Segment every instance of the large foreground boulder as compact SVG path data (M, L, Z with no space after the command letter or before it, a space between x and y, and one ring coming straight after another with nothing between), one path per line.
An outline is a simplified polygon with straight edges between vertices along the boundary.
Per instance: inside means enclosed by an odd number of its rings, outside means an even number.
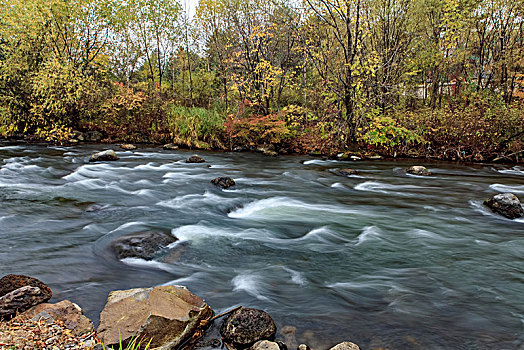
M221 188L226 189L230 187L235 185L235 181L230 177L218 177L212 180L211 179L211 183L216 186Z
M225 343L229 344L237 348L246 348L261 340L274 340L276 333L276 325L269 314L261 310L242 307L233 312L224 322L221 327L220 331Z
M78 305L73 303L68 300L64 300L55 304L45 303L35 306L19 315L16 319L25 320L29 319L36 322L43 321L49 324L58 321L62 322L67 329L71 330L71 333L76 336L80 336L91 333L94 329L92 321L83 314L82 310Z
M94 154L90 156L89 162L106 161L114 161L119 160L119 158L113 150L108 150L100 152Z
M0 279L0 318L9 318L34 306L47 301L52 297L52 291L48 286L38 279L27 276L9 274Z
M409 174L421 176L428 176L432 175L431 173L426 167L422 166L412 166L405 171Z
M170 244L176 242L178 239L169 233L157 231L144 231L123 236L115 240L111 245L114 252L118 259L131 258L140 258L146 260L152 260L158 252Z
M495 195L488 200L483 203L488 207L494 212L504 216L510 219L514 219L519 218L524 216L524 211L522 207L521 203L518 197L511 193L504 193Z
M151 288L142 288L116 291L109 293L106 306L100 315L100 324L97 331L98 337L107 346L117 345L121 339L125 347L134 335L148 344L151 339L150 350L159 349L165 350L175 349L188 340L197 341L201 330L207 325L209 320L213 315L213 310L200 298L181 286L164 286Z

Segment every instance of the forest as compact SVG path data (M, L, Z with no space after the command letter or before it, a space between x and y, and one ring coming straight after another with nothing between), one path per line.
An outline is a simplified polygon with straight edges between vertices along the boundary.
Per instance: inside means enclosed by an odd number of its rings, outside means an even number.
M181 147L201 149L254 149L261 145L273 145L279 153L302 153L332 155L341 152L356 152L386 155L481 161L499 159L520 162L524 150L524 2L511 0L200 0L194 15L189 15L183 4L174 0L8 0L0 0L0 136L69 143L76 133L91 130L101 132L105 142L175 143Z

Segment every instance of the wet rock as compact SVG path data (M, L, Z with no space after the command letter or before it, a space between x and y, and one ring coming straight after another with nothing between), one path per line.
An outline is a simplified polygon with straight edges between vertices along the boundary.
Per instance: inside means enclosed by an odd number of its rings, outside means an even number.
M123 144L119 147L125 150L135 150L138 148L135 145L131 144Z
M518 197L511 193L505 193L503 194L498 194L485 201L484 204L492 210L492 211L510 219L514 219L519 218L524 216L524 211L522 207L521 203Z
M88 131L84 133L84 140L88 142L99 142L102 140L103 136L99 131Z
M360 347L354 343L347 341L345 341L336 345L330 349L328 350L360 350Z
M383 157L379 155L368 155L367 154L366 159L371 160L379 160L383 159Z
M257 342L251 347L251 350L280 350L279 344L278 343L266 340L262 340Z
M66 328L72 331L72 335L79 336L91 333L94 329L92 321L85 316L84 315L81 308L68 300L64 300L54 304L46 303L40 304L31 308L18 316L16 319L30 319L35 322L44 321L49 324L59 321L63 322Z
M345 176L356 175L359 173L355 170L350 168L347 168L343 169L337 169L333 171L334 174L340 176Z
M283 338L284 342L290 350L291 349L297 349L296 328L297 327L291 326L283 326L279 331L279 337Z
M300 344L297 349L300 350L311 350L311 349L308 345L304 344Z
M262 153L270 151L275 151L275 146L272 144L263 144L265 145L261 145L257 146L256 151Z
M163 147L164 150L178 150L179 148L178 146L172 143L168 143L170 144L165 144Z
M18 312L22 312L34 306L47 301L52 297L52 291L48 286L38 279L23 275L15 275L11 274L5 276L0 279L0 318L10 318Z
M203 158L198 155L194 155L186 159L186 163L203 163L206 161Z
M362 158L360 156L352 155L350 157L351 160L356 161L362 160Z
M106 161L114 161L119 160L119 158L113 150L108 150L100 152L94 154L90 156L89 162Z
M426 167L422 166L412 166L406 170L406 173L416 175L423 176L427 176L432 175L431 173Z
M213 312L209 306L200 298L181 286L162 286L160 287L135 289L111 292L108 297L107 302L100 316L100 323L97 333L102 342L108 347L119 343L119 338L126 345L134 335L147 343L151 339L150 349L175 349L191 338L191 342L197 341L199 337L193 335L202 331L208 324Z
M146 260L152 260L158 252L170 244L176 242L177 238L173 236L169 233L157 231L144 231L123 236L113 241L111 245L117 259L132 258L140 258Z
M232 178L228 177L218 177L214 179L211 182L213 185L226 189L230 187L235 185L235 181Z
M245 146L238 146L232 149L234 150L232 151L237 152L244 152L249 151L249 147Z
M276 325L269 314L261 310L243 307L230 314L230 315L224 322L221 327L220 332L225 342L237 348L246 348L261 340L274 340L276 333Z
M78 131L73 131L72 136L72 138L78 141L83 141L85 140L84 135L82 132Z

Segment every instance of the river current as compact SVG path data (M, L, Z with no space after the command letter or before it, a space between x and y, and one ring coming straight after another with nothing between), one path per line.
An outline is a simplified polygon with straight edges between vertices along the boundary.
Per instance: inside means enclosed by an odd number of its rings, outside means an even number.
M108 148L107 144L69 147L0 144L0 276L11 273L35 276L53 288L53 301L69 299L79 304L96 324L110 290L169 284L181 284L205 299L218 314L238 305L263 309L271 314L279 327L295 326L297 340L320 350L348 339L367 349L524 349L524 220L509 220L491 213L481 203L494 193L512 192L524 200L524 167L405 161L332 161L303 156L264 157L260 154L197 152L207 160L205 164L187 164L184 160L195 152L146 148L117 152L121 159L115 162L87 163L90 153ZM179 251L179 259L171 263L133 259L116 260L108 245L119 236L146 230L168 230L180 240L171 248ZM232 176L238 185L226 190L213 187L209 180L222 175ZM403 169L416 164L426 165L434 176L424 177L406 175ZM338 177L329 170L348 167L359 170L359 176Z

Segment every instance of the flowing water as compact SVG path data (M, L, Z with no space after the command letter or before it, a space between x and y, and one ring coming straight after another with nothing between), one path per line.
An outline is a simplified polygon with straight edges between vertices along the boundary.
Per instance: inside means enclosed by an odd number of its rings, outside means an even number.
M193 153L146 148L118 153L121 161L91 164L86 161L90 154L107 146L54 147L4 144L0 148L0 275L15 273L31 275L48 283L54 292L53 300L69 299L79 304L96 323L110 290L180 283L207 300L217 313L239 305L264 309L271 314L279 326L295 326L297 339L321 350L341 340L352 340L365 349L524 349L524 220L509 220L491 213L481 203L492 194L510 191L524 198L524 167L427 163L434 175L429 177L406 176L403 169L416 162L347 162L325 161L305 156L264 157L258 154L200 152L207 164L186 164L183 160ZM150 229L171 231L181 241L171 247L179 252L179 260L169 263L136 259L116 260L108 246L117 236ZM214 187L208 182L220 174L233 177L238 185L226 191ZM359 176L339 177L328 171L348 166L359 170Z

